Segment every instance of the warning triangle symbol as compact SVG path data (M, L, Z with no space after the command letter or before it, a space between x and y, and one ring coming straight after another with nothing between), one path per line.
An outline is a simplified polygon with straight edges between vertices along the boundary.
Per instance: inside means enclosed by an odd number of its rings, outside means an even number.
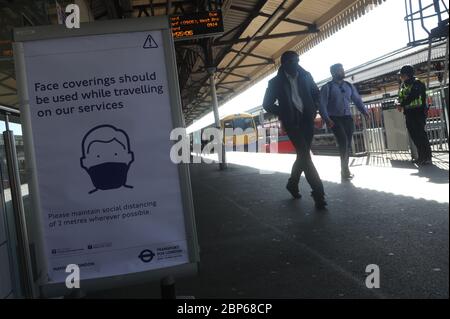
M143 48L147 49L152 48L158 48L158 45L157 44L151 35L148 35L148 36L144 44Z

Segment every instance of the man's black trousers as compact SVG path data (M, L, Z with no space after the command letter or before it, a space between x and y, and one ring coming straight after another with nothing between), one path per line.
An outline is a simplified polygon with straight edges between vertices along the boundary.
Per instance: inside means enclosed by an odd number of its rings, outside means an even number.
M341 175L350 175L349 166L349 158L351 150L351 146L354 129L354 124L353 120L351 116L331 116L330 118L335 124L332 130L334 134L337 141L338 146L341 160Z
M297 157L293 165L289 182L298 185L302 172L304 172L307 181L311 187L313 197L320 198L324 196L324 188L319 175L312 161L311 155L310 153L313 136L313 124L307 124L301 127L295 128L286 128L287 133L296 150Z
M405 110L404 115L405 113L406 124L409 134L414 143L417 148L418 153L419 161L427 160L431 160L432 154L430 145L428 137L425 130L426 120L426 114L422 108L413 109Z

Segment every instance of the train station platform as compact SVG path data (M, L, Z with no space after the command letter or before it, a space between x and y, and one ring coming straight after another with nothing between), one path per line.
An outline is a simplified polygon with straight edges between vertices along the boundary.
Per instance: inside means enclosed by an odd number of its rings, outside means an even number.
M201 259L198 277L177 279L177 295L198 298L448 298L449 242L449 178L448 153L435 154L434 165L419 169L407 161L408 155L396 154L351 158L351 164L355 178L350 182L340 182L339 157L314 156L314 161L323 180L329 205L326 211L315 210L309 187L302 176L300 188L303 197L299 200L293 200L285 189L294 154L267 154L227 153L229 164L227 170L220 171L217 164L191 164L191 175ZM91 297L118 297L139 298L156 297L157 287L144 286L100 293ZM365 286L366 268L370 264L377 264L380 270L380 289L369 289ZM267 169L276 170L271 174Z

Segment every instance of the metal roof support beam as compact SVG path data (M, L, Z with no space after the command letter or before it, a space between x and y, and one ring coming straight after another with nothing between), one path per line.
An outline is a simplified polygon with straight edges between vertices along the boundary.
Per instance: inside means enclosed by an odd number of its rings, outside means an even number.
M234 67L229 67L224 69L220 69L217 71L228 70L233 70L242 68L253 67L259 66L270 65L276 63L273 61L271 62L259 63L243 65L239 65Z
M187 86L191 89L195 88L199 88L204 87L200 84L197 84L193 85L189 85Z
M255 18L257 17L257 13L261 11L264 6L268 1L269 0L260 0L254 8L254 12L248 17L246 19L241 25L240 23L240 27L237 31L237 36L239 36L244 32L254 19ZM227 53L228 52L224 52L221 56L217 57L217 60L220 61L224 58ZM218 63L216 60L216 64Z
M174 9L175 7L174 13L176 14L178 11L179 9L181 13L184 14L185 12L184 8L182 3L177 3L175 4L174 5Z
M217 85L218 90L219 89L223 89L226 90L230 92L235 92L234 89L227 87L223 85Z
M0 79L0 83L12 77L9 75L7 75L7 76Z
M154 16L155 16L154 5L153 0L148 0L150 1L150 5L151 15Z
M230 34L234 32L240 28L241 28L241 25L238 25L233 28L227 31L215 39L218 39L216 40L222 39L226 37Z
M280 21L288 16L303 0L299 0L290 5L286 10L283 6L286 4L287 0L285 0L274 10L272 17L268 19L264 22L250 39L254 39L259 32L265 31L265 34L270 34L275 28L278 24L277 21ZM247 41L240 50L240 52L246 51L251 52L259 45L261 41L255 41L251 47L247 49L247 45L249 45L250 41ZM237 54L226 66L226 68L232 66L232 65L236 66L240 64L246 57L239 57ZM273 22L273 18L283 11L284 10L280 17L275 20L275 24L269 25ZM225 79L225 77L218 81L218 84L222 83ZM259 8L258 13L259 11L263 8ZM269 30L265 30L268 27Z
M268 62L250 64L244 65L239 65L235 67L222 68L218 69L217 68L217 72L227 71L231 71L235 69L251 67L261 66L274 64L276 62L272 61L266 61ZM200 71L191 72L191 74L203 74L207 71L203 69L198 70ZM239 76L241 75L238 75L234 74L234 75Z
M249 81L251 80L250 77L234 73L233 72L222 69L220 71L221 73L225 73L229 75L241 78L247 80L245 81Z
M285 22L294 24L304 26L310 28L317 29L317 25L315 24L293 19L285 18L283 21Z
M6 61L8 62L2 64L0 63L0 70L2 67L1 73L11 78L15 78L15 75L13 70L12 69L14 69L14 65L11 65L8 63L10 61ZM6 67L10 67L12 68L8 70ZM1 59L0 61L1 62Z
M245 59L245 56L241 56L238 54L227 64L226 68L230 67L237 59L239 61L234 65L237 65ZM272 19L268 18L258 30L251 38L255 38L258 33L270 23ZM262 0L258 3L256 12L260 12L265 4L267 3L267 0ZM277 8L272 15L274 16L283 9L283 7L287 0L284 0ZM257 15L253 15L248 18L246 22L250 24ZM250 42L246 42L242 47L238 52L238 53L242 53L246 47ZM226 76L219 80L217 84L225 84L224 80L228 77ZM291 6L288 10L294 9L302 0L297 0L299 1L295 6ZM259 43L252 46L251 50L245 50L248 52L252 52L253 50ZM248 25L243 25L242 32L238 33L241 34L245 30ZM240 82L231 81L225 83L229 84L238 83ZM219 72L219 78L220 78L224 71ZM266 33L270 33L273 29L272 29ZM231 42L230 46L234 44ZM284 18L288 15L281 17ZM227 54L225 52L224 56Z
M244 79L242 80L231 81L225 82L220 83L223 85L233 84L246 82L251 80Z
M115 1L103 0L104 6L106 7L109 19L115 19L119 17Z
M292 19L286 18L281 21L308 27L309 28L316 28L316 25L311 23L306 22ZM230 9L238 11L250 13L254 13L254 11L250 9L243 7L235 5L231 5ZM257 15L262 17L269 18L273 15L262 12L258 12Z
M238 33L240 36L257 15L256 13L256 15L252 15L247 18L246 22L241 25L242 26ZM255 8L255 12L260 12L265 4L266 4L268 0L260 0ZM237 54L227 65L226 67L229 67L235 61L239 58L239 54ZM272 19L268 19L259 29L253 36L253 37L257 36L255 35ZM288 0L284 0L282 4L281 3L275 11L275 12L279 11L287 1ZM215 60L220 60L228 53L225 49L224 52L221 57L219 57ZM249 43L247 42L238 52L242 52ZM220 84L225 80L226 76L219 80L217 84ZM206 91L200 98L204 98L207 93ZM218 72L219 74L219 79L223 73L223 70L222 72ZM246 58L244 57L240 57L240 61L241 61ZM211 46L214 46L214 41L212 41ZM248 50L249 53L253 50ZM298 0L301 1L303 0ZM231 43L230 46L232 45Z
M205 74L207 72L206 69L202 68L197 71L192 72L189 74Z
M197 56L205 65L205 59L203 55L202 54L203 52L199 50L195 50L195 47L191 46L183 46L179 47L187 51L191 52ZM201 48L199 47L197 46L197 48Z
M8 89L14 91L15 93L16 89L16 88L10 86L3 83L0 83L0 87L1 86Z
M44 25L49 24L49 20L46 12L44 12L44 7L41 2L35 1L11 1L2 2L2 7L4 5L16 14L21 15L22 19L26 19L30 25Z
M121 10L121 15L126 18L131 18L132 16L133 11L132 4L132 0L121 0L119 4Z
M239 55L246 56L246 57L248 56L264 60L269 62L273 62L275 61L271 58L263 56L248 52L240 52L239 50L231 49L230 52L237 53Z
M16 95L16 93L3 93L5 94L0 94L0 97L11 96Z
M251 41L260 41L288 37L302 35L319 32L319 30L304 30L300 31L296 31L283 33L272 34L261 36L254 37L250 37L233 40L224 41L220 41L214 44L214 46L221 46L232 45L240 43L247 43Z
M264 6L268 1L269 0L259 0L254 9L255 12L247 17L244 22L240 24L238 28L233 30L237 36L240 36L246 29L254 19L257 15L258 12L261 11ZM209 62L215 66L228 54L228 50L222 50L222 53L215 57L214 61L210 60L207 62ZM206 93L208 92L201 94L200 95L200 96L195 99L198 100L204 98ZM223 38L223 36L219 38L219 39ZM212 45L214 43L210 43L212 47ZM233 33L230 32L228 35ZM199 0L196 1L199 2Z
M255 16L261 15L264 14L260 11L256 12L256 11L250 8L248 8L237 5L232 4L230 7L231 10L239 11L240 12L244 12L248 13L255 14Z
M141 17L143 13L148 17L150 16L145 6L137 6L133 8L138 9L138 18L140 18Z
M177 6L182 6L186 4L192 4L192 1L181 0L179 1L174 1L172 0L172 5L171 3L172 8L179 7ZM153 7L156 8L167 8L167 3L165 2L155 2L157 3L153 3ZM151 7L150 3L148 4L143 4L135 5L134 4L133 9L145 8L149 8ZM148 0L151 1L153 2L153 0Z

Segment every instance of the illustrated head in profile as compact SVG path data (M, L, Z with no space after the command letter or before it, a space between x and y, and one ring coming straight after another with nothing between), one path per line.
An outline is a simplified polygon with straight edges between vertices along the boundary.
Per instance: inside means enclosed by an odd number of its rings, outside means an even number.
M87 132L82 141L82 156L80 159L81 166L88 173L95 188L88 193L90 194L100 190L105 190L116 189L122 187L131 188L133 187L126 184L128 171L131 164L134 160L134 155L130 148L129 138L126 132L111 125L101 125L93 128Z

